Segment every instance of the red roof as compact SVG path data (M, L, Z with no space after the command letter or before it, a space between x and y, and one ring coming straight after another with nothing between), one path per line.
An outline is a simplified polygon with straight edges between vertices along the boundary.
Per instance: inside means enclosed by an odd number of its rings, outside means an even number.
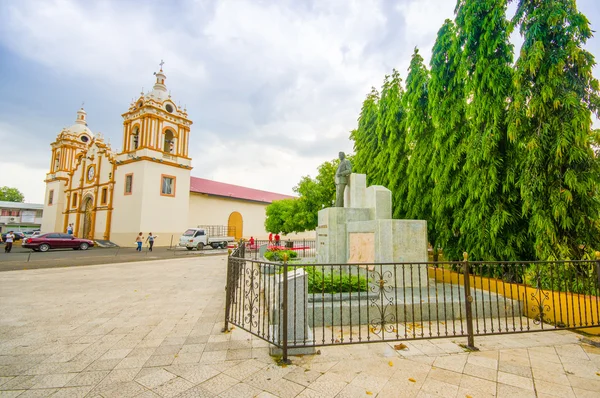
M268 203L278 200L293 198L295 197L276 193L249 188L215 181L196 177L191 177L190 186L190 191L193 192L229 198L233 198L259 202Z

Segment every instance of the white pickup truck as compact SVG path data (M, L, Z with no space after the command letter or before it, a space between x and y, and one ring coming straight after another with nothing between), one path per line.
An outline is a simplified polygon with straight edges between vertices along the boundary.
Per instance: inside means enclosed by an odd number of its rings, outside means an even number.
M189 250L193 250L195 248L198 250L203 250L205 246L210 245L213 249L222 248L222 249L227 248L228 244L235 241L234 236L226 236L218 234L216 235L210 235L210 229L198 227L200 228L191 228L184 232L184 234L179 238L179 247L185 247Z

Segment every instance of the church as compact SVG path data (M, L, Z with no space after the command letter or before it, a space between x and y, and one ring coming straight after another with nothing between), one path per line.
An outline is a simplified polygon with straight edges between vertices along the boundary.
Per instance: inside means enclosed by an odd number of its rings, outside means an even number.
M46 232L66 232L69 224L73 225L74 234L79 237L112 242L121 246L131 246L139 232L160 236L155 245L166 246L178 242L179 237L186 229L200 225L223 225L228 227L229 234L237 239L244 237L264 238L269 234L265 230L266 206L274 201L293 197L285 195L208 180L191 176L191 158L188 152L192 124L186 109L176 105L165 85L166 76L162 64L151 92L141 94L123 115L123 139L121 152L115 153L101 135L90 130L87 124L87 115L83 107L77 111L75 123L70 127L63 129L51 145L52 150L50 168L45 180L46 188L41 231Z

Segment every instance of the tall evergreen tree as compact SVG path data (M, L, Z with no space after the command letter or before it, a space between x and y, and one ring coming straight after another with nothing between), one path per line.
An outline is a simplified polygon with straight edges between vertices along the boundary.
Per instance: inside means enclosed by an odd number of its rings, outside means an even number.
M522 154L519 184L523 202L522 207L529 220L529 232L533 236L535 255L540 259L580 259L588 251L600 249L600 234L598 223L600 208L598 189L599 164L592 147L595 142L595 135L591 128L591 113L598 115L600 106L598 81L592 76L592 69L595 64L594 57L582 47L592 35L588 20L577 9L575 0L531 1L520 0L514 21L519 24L524 43L516 65L515 94L510 110L510 138L516 142Z
M417 48L415 48L410 65L406 81L406 90L403 97L403 103L406 111L405 126L407 151L411 151L407 167L407 195L404 204L404 210L407 218L428 220L428 238L433 247L437 247L435 224L432 215L433 177L432 176L432 158L434 150L433 139L434 132L429 110L429 95L428 91L429 73Z
M378 127L377 129L380 140L388 144L382 149L377 156L375 165L377 169L373 182L386 187L392 191L393 218L405 218L403 206L406 200L407 190L406 174L408 162L408 151L406 145L405 122L405 112L402 101L404 93L402 86L402 80L397 70L393 69L391 77L386 76L382 90L379 105Z
M354 154L355 152L353 167L354 172L366 174L370 182L374 175L375 162L373 161L376 157L380 146L377 133L378 108L379 94L374 87L367 96L363 103L360 115L358 119L358 124L357 129L353 130L350 136L354 143Z
M465 139L466 119L465 112L466 104L464 87L466 74L464 68L460 67L461 55L455 26L453 20L447 19L438 32L436 41L432 49L431 66L431 76L429 84L429 109L434 129L432 175L434 185L432 198L435 227L438 237L439 246L443 247L445 259L460 260L464 249L460 242L461 236L457 233L460 229L460 223L463 217L464 203L464 179L463 168L465 163L466 143Z
M459 0L456 9L456 21L462 52L462 65L468 74L465 87L468 128L466 136L465 189L464 215L461 221L461 241L474 259L501 259L506 260L519 258L524 239L518 228L520 217L518 206L518 196L511 172L511 162L514 155L508 145L506 126L506 114L512 79L512 58L513 46L509 43L510 27L506 17L507 0Z

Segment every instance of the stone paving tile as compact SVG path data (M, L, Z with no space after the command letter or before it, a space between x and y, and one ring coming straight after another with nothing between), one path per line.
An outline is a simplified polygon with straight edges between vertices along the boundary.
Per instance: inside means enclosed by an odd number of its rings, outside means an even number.
M174 374L169 372L163 369L158 369L147 375L140 377L136 377L135 381L149 389L153 389L161 385L162 385L171 380L178 377Z
M57 388L51 388L47 389L31 389L24 391L21 395L20 393L19 397L30 398L42 398L49 397L55 394L58 390Z
M49 388L58 387L63 387L72 379L78 375L75 373L69 373L65 374L52 374L43 376L38 382L31 387L33 389Z
M129 381L127 382L122 382L112 383L102 387L103 388L95 389L89 394L93 394L96 393L105 398L127 398L134 397L143 393L147 390L144 387L137 383L133 381Z
M536 393L532 390L519 388L514 386L500 383L498 383L497 388L497 395L496 393L497 398L536 398Z
M64 385L66 387L83 386L94 386L102 381L111 371L106 370L104 371L98 371L82 372L78 374Z
M156 387L151 390L156 393L162 397L168 398L172 398L189 389L195 386L194 384L180 377L176 377Z
M0 391L0 398L11 398L16 397L20 395L25 391L23 390L14 390L10 391Z
M219 394L219 398L251 398L259 396L263 391L247 384L243 383L238 383Z
M217 395L225 391L230 388L236 384L238 384L237 380L231 377L224 374L220 374L203 382L200 385L203 389Z
M67 387L61 388L51 397L56 398L82 398L86 397L93 387L91 386L81 386L79 387Z
M534 391L533 380L529 378L509 373L506 373L499 370L498 375L498 383L509 385L523 389L527 390Z
M458 385L451 384L428 377L423 384L420 391L442 397L456 397L458 390Z
M214 398L216 395L200 386L196 386L183 392L176 396L175 398Z

